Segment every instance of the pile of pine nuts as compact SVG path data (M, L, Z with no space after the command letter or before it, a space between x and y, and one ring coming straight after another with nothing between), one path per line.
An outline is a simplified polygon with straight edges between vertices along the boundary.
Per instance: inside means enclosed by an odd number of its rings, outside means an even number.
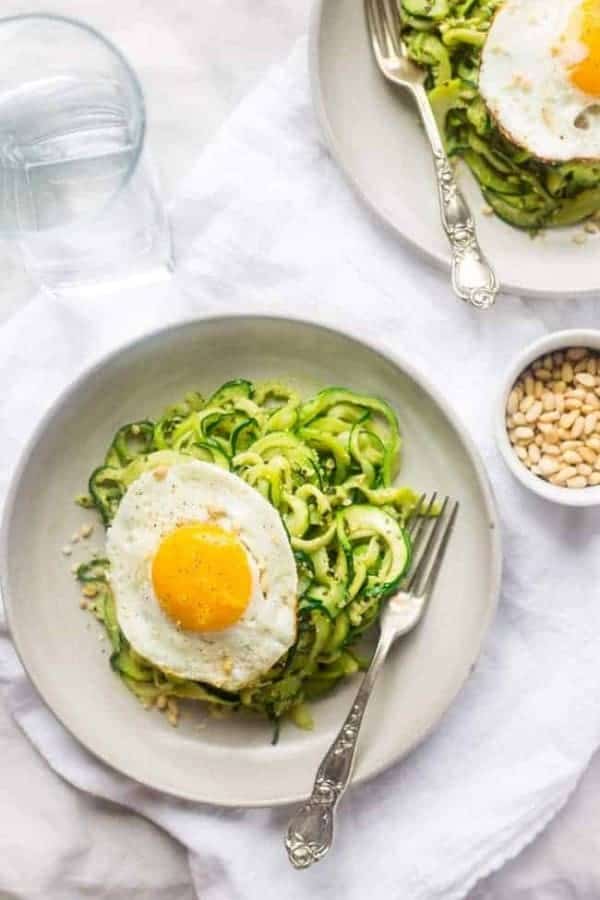
M575 489L600 485L600 353L584 348L572 348L552 353L538 359L520 376L509 394L506 407L506 426L513 449L519 459L532 473L554 485Z

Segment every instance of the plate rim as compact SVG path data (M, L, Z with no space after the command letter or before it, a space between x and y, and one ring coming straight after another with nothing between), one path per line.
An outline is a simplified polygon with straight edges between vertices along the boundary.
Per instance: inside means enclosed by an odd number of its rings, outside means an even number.
M436 387L404 357L371 338L366 340L348 328L341 328L295 315L275 315L267 313L227 313L214 315L196 315L149 330L104 353L74 376L57 395L42 416L22 449L11 474L0 524L0 592L3 599L9 635L13 647L28 678L46 708L69 734L97 760L116 773L127 777L137 784L175 798L201 803L214 808L272 808L302 801L305 795L295 794L258 802L238 797L216 802L200 793L185 791L140 777L132 768L97 750L77 734L46 698L43 683L30 672L15 636L15 611L18 605L12 597L7 582L9 533L22 479L31 457L56 413L79 391L80 385L122 355L174 333L202 323L217 324L221 322L264 322L292 324L316 329L348 339L377 354L410 379L435 402L452 428L474 468L487 519L491 558L487 607L477 639L475 654L465 675L441 715L419 734L404 751L398 752L366 772L352 778L352 785L365 783L403 760L425 741L438 727L460 696L481 655L484 643L497 610L500 594L503 556L499 514L492 486L480 452L464 426L460 417Z
M451 266L450 255L440 254L412 239L410 233L400 229L391 216L373 201L368 192L354 174L352 167L348 162L331 123L328 114L321 82L319 60L319 45L326 0L314 0L309 20L308 39L308 66L311 101L321 133L334 161L347 182L356 195L372 214L420 258L432 265L434 269L450 274ZM599 296L600 284L595 288L576 288L568 292L561 289L541 289L519 285L505 281L500 284L499 294L543 299L573 297L589 298ZM432 169L432 191L436 192ZM417 123L417 114L415 110L415 123Z

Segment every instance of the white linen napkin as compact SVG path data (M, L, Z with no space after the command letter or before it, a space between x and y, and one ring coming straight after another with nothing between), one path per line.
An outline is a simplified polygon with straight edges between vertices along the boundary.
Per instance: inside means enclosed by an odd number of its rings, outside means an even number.
M301 43L289 60L247 99L197 165L173 209L178 259L177 277L170 285L82 301L38 297L0 329L0 432L0 490L3 494L17 454L38 417L70 379L99 354L155 326L196 314L253 311L292 313L343 327L406 353L448 397L484 455L500 504L506 558L501 604L477 670L436 733L405 761L365 786L351 790L344 803L335 851L319 865L301 874L291 871L281 844L289 810L230 811L179 802L135 785L89 756L44 707L19 667L6 634L0 640L0 676L15 719L55 770L79 788L130 807L158 823L187 846L198 895L204 900L339 898L362 900L367 896L408 900L460 900L479 877L498 867L533 838L564 803L600 740L600 658L596 647L600 616L596 587L600 574L600 545L598 512L559 510L527 494L506 471L492 442L491 413L499 373L510 355L531 339L557 327L593 325L599 319L593 300L540 301L501 297L494 311L481 315L454 300L446 275L430 270L411 250L380 226L354 197L323 147L310 107L305 44Z

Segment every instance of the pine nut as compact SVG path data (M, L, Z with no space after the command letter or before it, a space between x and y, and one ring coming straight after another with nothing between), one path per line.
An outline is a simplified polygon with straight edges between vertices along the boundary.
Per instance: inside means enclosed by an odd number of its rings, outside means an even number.
M519 404L519 411L523 413L527 413L529 409L533 406L535 402L535 398L531 395L527 395L521 400Z
M164 710L167 706L167 697L164 695L159 695L156 701L156 705L159 710Z
M535 401L531 406L527 412L525 416L527 423L533 423L538 419L542 412L543 407L540 401Z
M167 466L159 466L155 468L152 472L152 474L155 480L160 481L164 480L168 474L168 470Z
M550 456L543 456L540 461L538 466L539 472L542 476L547 477L554 475L560 470L560 464L556 459Z
M590 484L600 486L600 354L582 347L572 347L563 351L558 350L537 359L520 375L507 396L505 413L506 431L516 456L529 471L553 484L570 488L582 488Z
M554 477L555 483L560 484L564 484L570 479L577 476L577 471L575 467L571 466L564 466Z
M577 439L583 434L585 425L585 420L583 416L578 416L571 430L571 435L573 439Z
M585 396L584 400L586 404L594 407L595 408L600 409L600 402L595 394L591 392L587 392Z
M555 410L555 398L553 393L548 391L543 394L542 401L543 408L545 412L551 412Z
M553 445L548 443L544 443L541 448L543 453L546 455L554 457L559 456L561 451L557 445Z
M578 417L577 411L571 411L563 414L560 419L560 427L566 430L570 429L573 425Z
M523 426L515 428L514 432L516 440L521 441L531 441L534 436L534 432L531 427Z
M568 383L572 382L574 377L573 368L570 362L565 362L561 369L561 377L564 382Z
M510 394L508 399L507 406L507 411L511 416L518 411L519 405L519 395L516 390L513 389Z
M597 456L596 452L588 446L582 446L578 452L584 461L585 462L591 465L596 462Z

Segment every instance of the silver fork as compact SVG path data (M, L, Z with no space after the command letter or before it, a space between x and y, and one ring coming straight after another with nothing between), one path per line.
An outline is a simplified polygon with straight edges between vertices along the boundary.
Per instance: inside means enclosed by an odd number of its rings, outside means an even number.
M392 645L399 637L411 631L421 620L434 587L457 516L459 504L446 497L443 501L438 516L431 518L437 496L435 492L428 501L422 496L408 528L413 552L413 564L403 589L387 600L380 622L380 634L374 654L347 718L318 768L311 796L297 810L290 820L285 839L285 844L290 862L297 869L306 868L323 858L332 845L334 833L334 815L339 801L350 781L361 724L374 684Z
M473 218L459 189L444 148L443 142L424 87L425 72L408 58L406 49L401 37L401 22L395 0L365 0L368 29L376 62L383 76L392 83L408 89L416 101L433 154L438 187L442 223L450 244L452 257L452 285L457 296L478 309L486 309L493 305L498 291L497 279L479 246Z

